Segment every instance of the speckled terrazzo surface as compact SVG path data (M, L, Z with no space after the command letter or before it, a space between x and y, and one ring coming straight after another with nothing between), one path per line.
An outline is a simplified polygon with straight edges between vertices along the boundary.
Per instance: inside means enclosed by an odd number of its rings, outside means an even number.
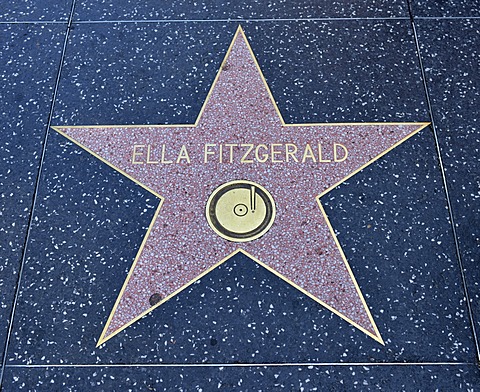
M480 383L477 332L480 328L479 218L480 210L478 111L479 28L477 2L369 2L318 3L296 2L195 3L175 2L166 9L154 2L41 2L12 2L0 12L0 56L2 133L0 177L0 251L2 390L274 390L475 390ZM320 198L383 340L383 346L240 252L97 349L95 345L161 200L52 130L48 126L175 124L194 124L239 23L227 19L239 19L286 123L385 122L434 122L343 184ZM288 255L292 265L301 261L301 251ZM252 241L249 255L258 249Z

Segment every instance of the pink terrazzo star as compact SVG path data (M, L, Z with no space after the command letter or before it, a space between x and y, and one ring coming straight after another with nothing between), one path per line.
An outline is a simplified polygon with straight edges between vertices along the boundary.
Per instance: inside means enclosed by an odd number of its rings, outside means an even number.
M285 124L272 97L244 34L239 27L195 125L166 126L115 126L55 127L65 136L161 198L161 202L99 340L100 345L219 265L236 252L244 253L383 345L382 339L320 202L321 196L423 128L428 123L356 124ZM234 180L252 181L264 187L272 196L276 206L276 216L272 227L262 236L249 242L231 242L219 236L208 224L205 213L207 199L219 186Z

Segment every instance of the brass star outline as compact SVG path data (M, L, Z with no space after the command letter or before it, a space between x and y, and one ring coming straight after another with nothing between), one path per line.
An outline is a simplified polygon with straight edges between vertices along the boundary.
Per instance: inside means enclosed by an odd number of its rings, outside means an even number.
M52 128L114 169L133 181L159 198L160 202L120 292L113 308L97 343L97 347L105 342L180 292L239 252L244 254L257 263L316 301L380 343L385 344L376 325L355 278L320 200L321 197L417 133L430 124L426 122L416 123L348 123L322 124L286 124L280 112L242 28L239 26L236 32L219 70L195 122L191 124L176 125L90 126L58 126ZM108 329L110 325L132 276L164 203L165 198L150 187L140 181L95 151L68 134L70 130L78 130L120 128L124 129L128 128L137 129L145 127L150 129L163 128L194 128L198 127L211 97L226 65L235 43L238 37L241 37L246 45L274 109L282 127L319 127L326 126L331 127L372 126L413 126L414 130L362 165L340 179L316 196L317 203L342 259L349 276L373 329L372 332L360 325L340 311L331 306L267 264L261 261L242 248L238 248L220 261L212 265L180 287L163 298L160 302L144 311L109 334Z

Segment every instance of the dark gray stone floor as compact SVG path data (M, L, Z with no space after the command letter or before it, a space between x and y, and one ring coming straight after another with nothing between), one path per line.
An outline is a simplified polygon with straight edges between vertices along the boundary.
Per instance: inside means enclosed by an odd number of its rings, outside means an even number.
M480 3L476 1L370 1L299 1L189 2L125 1L13 1L0 9L0 112L2 116L0 154L0 320L1 390L204 390L458 390L473 391L480 385L479 357L480 307L480 141L478 126L480 99ZM321 199L385 342L384 347L240 253L99 348L95 344L160 200L50 129L50 125L175 124L194 123L239 22L244 29L286 123L365 122L428 122L432 124Z

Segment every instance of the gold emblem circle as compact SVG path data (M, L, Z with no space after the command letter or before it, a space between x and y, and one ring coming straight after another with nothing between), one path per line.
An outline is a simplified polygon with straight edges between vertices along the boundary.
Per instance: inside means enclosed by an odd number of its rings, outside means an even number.
M262 236L270 229L274 222L276 213L275 203L270 193L263 187L255 182L244 180L237 180L222 184L211 193L206 205L206 218L209 225L217 235L225 239L235 242L247 242L257 239Z

